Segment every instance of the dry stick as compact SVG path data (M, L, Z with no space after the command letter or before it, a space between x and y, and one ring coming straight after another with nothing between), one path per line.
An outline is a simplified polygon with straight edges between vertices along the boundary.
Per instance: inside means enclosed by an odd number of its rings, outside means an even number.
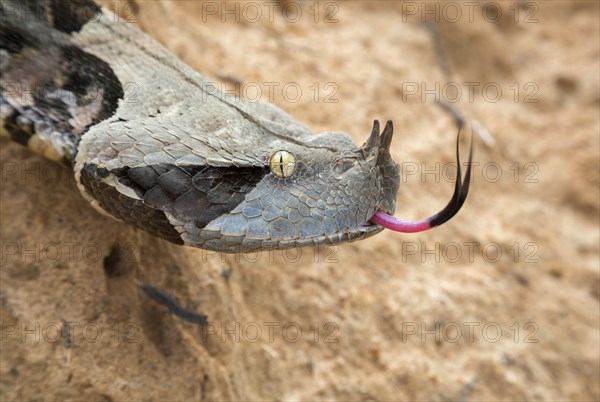
M453 82L453 76L448 57L444 49L439 31L434 23L426 20L425 26L431 36L433 42L436 55L439 64L443 72L446 82ZM480 121L471 119L471 127L478 135L487 146L492 147L495 145L496 141L487 128ZM457 106L448 102L442 100L436 103L440 106L452 116L459 129L465 124L465 119L463 114Z

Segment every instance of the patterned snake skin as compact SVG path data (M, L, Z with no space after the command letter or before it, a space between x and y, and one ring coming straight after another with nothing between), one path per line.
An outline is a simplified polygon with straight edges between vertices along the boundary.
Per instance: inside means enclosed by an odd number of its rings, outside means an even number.
M177 244L229 252L337 243L362 239L378 233L384 228L369 221L377 211L393 215L399 184L399 168L388 152L394 129L389 121L382 131L377 121L366 143L359 148L342 132L313 133L274 105L248 102L216 93L213 85L137 28L118 19L89 0L64 1L56 0L1 1L0 40L2 99L0 108L2 134L51 158L71 165L80 191L96 209ZM277 174L278 164L283 172L285 162L293 174Z

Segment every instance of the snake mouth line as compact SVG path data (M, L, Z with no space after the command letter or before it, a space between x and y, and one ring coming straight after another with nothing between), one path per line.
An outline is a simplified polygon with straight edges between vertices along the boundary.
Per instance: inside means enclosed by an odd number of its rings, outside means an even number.
M370 220L364 222L358 227L361 228L371 228L378 225L374 223Z
M357 235L370 233L374 231L378 231L382 230L382 226L375 223L370 220L368 220L349 230L348 233Z

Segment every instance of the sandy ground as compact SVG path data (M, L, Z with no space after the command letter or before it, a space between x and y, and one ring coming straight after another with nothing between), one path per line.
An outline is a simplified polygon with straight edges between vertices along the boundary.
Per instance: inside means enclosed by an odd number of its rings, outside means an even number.
M67 171L15 145L2 142L2 239L0 400L599 400L599 3L588 1L454 3L456 7L431 2L282 3L274 8L261 2L138 1L135 17L143 28L186 62L226 88L272 100L315 131L344 130L361 144L370 131L373 119L394 119L396 134L391 153L404 167L397 216L421 219L444 206L452 191L455 130L450 116L435 104L435 96L454 104L491 131L496 144L477 141L472 192L459 215L439 229L409 236L385 231L372 239L336 247L237 257L179 248L97 214L81 196ZM150 283L170 292L181 304L209 316L212 323L204 328L163 313L164 308L147 298L137 285ZM440 17L438 24L453 76L449 85L421 19ZM131 17L132 3L119 3L119 14ZM255 5L263 4L259 18Z

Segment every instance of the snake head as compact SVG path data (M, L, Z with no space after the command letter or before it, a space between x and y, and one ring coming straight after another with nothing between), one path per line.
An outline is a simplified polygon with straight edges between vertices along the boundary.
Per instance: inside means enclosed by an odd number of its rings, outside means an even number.
M371 217L379 210L393 214L399 183L399 167L388 154L393 132L392 122L388 122L381 133L377 120L365 145L357 147L346 134L335 132L294 136L289 129L278 135L275 125L255 134L250 130L244 134L233 135L227 122L211 121L191 134L179 133L166 117L161 115L138 122L115 118L102 127L90 129L80 144L75 169L81 191L97 209L177 244L232 253L268 249L279 249L345 242L366 238L381 231L383 227L371 222ZM157 127L150 137L142 130L131 130L136 126ZM168 127L186 140L162 133L160 127Z
M394 218L400 176L399 167L392 159L389 150L393 134L393 125L389 120L381 132L379 122L375 121L370 136L362 146L357 147L346 134L338 132L323 133L292 140L285 136L270 136L266 143L253 138L239 146L247 152L235 158L236 162L255 156L249 163L238 166L224 159L223 155L235 155L236 148L228 148L211 159L199 156L199 146L193 155L184 153L182 158L174 162L153 140L140 135L140 141L118 134L107 142L105 133L96 136L101 140L95 141L93 129L80 145L76 168L81 186L93 205L118 218L177 244L226 252L238 252L333 244L367 238L386 228L407 232L421 231L443 223L455 215L463 204L468 191L471 156L464 183L457 179L454 196L446 208L432 217L422 221L402 221ZM126 131L129 122L114 121L115 133ZM160 150L150 155L138 151L145 147ZM169 145L162 149L173 152L179 148ZM219 143L213 140L211 147L218 147Z
M199 237L207 237L201 247L227 251L249 250L275 248L279 249L324 244L332 244L363 239L377 233L383 228L368 221L378 209L393 214L399 183L399 167L391 158L389 149L393 134L393 125L389 120L381 133L379 122L375 120L371 134L363 146L357 148L346 135L341 133L324 133L316 136L305 145L286 143L285 153L275 155L270 164L272 171L263 177L236 208L211 222L204 228ZM281 174L289 165L288 155L293 155L294 172L288 178ZM285 145L274 143L274 149Z

